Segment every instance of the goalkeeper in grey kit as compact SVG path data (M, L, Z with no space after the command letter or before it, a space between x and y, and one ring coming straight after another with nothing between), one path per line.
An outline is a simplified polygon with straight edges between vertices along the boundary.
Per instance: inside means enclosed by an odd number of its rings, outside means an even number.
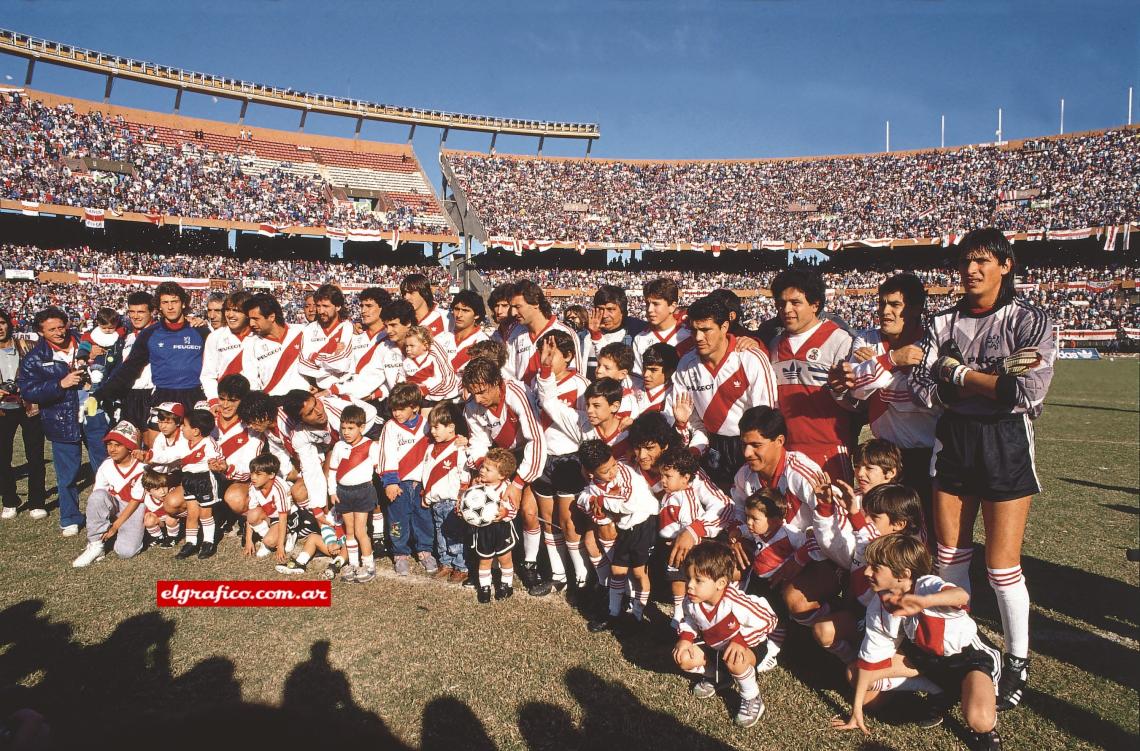
M969 570L973 549L972 532L980 508L985 526L985 551L988 579L995 593L1006 643L998 695L998 711L1011 709L1020 702L1028 677L1028 634L1029 596L1020 565L1021 548L1032 496L1040 491L1034 460L1033 422L1041 413L1053 373L1055 351L1052 322L1043 309L1015 295L1013 249L1001 231L989 227L969 232L958 247L958 266L965 293L956 305L934 315L922 344L923 360L911 372L910 382L917 399L931 406L945 407L936 427L931 473L934 483L934 507L938 575L970 592Z

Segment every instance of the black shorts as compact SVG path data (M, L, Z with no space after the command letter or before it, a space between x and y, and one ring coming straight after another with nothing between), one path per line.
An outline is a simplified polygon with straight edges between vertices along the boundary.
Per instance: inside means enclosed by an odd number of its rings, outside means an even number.
M666 582L688 582L683 563L680 568L673 568L669 566L669 560L673 551L674 540L658 539L653 549L651 557L650 564L655 576L659 574Z
M513 522L503 520L479 527L468 526L468 545L478 558L485 559L494 558L510 551L517 545L518 539L517 533Z
M121 401L121 408L118 420L124 420L131 423L141 432L147 430L150 419L151 397L151 389L133 389L128 391Z
M613 565L630 568L646 565L652 553L658 532L658 524L656 515L651 517L629 529L618 529L617 539L610 551L610 558Z
M320 534L320 526L313 514L307 509L296 508L287 516L287 531L296 534L300 540L310 534Z
M996 418L961 415L947 411L938 420L933 451L935 471L934 478L940 490L960 496L970 496L993 502L1010 500L1038 494L1040 490L1035 468L1032 424L1025 415L1007 415Z
M212 472L193 473L183 472L181 476L181 482L184 498L188 502L193 501L202 507L212 506L220 500L215 479Z
M338 483L335 488L338 501L337 508L342 513L371 513L379 503L376 488L371 481L363 484L351 486L342 485Z
M968 646L957 654L948 656L936 655L918 647L911 641L904 639L900 649L902 654L921 675L930 679L951 697L959 695L962 682L969 672L978 671L990 677L996 685L1000 677L1001 659L999 651L979 634L972 645Z
M565 455L548 455L542 474L532 482L532 489L535 494L547 497L560 496L577 496L585 486L585 482L579 460L575 454Z
M744 463L741 442L739 436L724 436L712 433L709 437L709 447L701 458L700 464L714 484L723 490L731 487L736 473Z

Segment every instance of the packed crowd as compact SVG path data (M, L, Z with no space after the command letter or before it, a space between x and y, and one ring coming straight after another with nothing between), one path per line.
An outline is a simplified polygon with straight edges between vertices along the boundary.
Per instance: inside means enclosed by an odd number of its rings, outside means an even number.
M946 541L957 533L934 527L930 467L937 421L982 417L981 426L1038 417L1052 371L1052 339L1045 311L1013 301L1012 275L990 274L981 294L992 295L988 342L1005 330L1033 340L1004 339L997 369L978 364L979 341L963 341L961 360L946 355L939 315L926 319L923 283L912 275L896 274L879 285L878 315L867 331L853 332L819 316L826 291L818 273L793 268L770 280L780 315L754 331L743 324L738 296L719 289L680 306L680 289L673 278L643 279L636 301L617 285L599 285L580 333L555 317L541 286L526 278L497 285L487 301L466 289L442 300L423 274L405 276L395 297L377 286L360 292L354 314L337 285L321 285L293 321L273 294L231 291L203 321L190 320L191 297L174 281L123 296L118 305L97 310L88 333L73 332L48 291L34 321L40 341L13 348L10 318L0 319L4 419L41 422L55 459L62 535L88 538L73 567L90 567L112 550L123 559L176 547L170 566L240 550L283 576L317 575L353 586L375 581L378 559L391 555L397 577L417 571L452 586L469 586L480 605L512 598L516 582L531 596L570 596L588 616L589 632L671 633L674 661L698 697L713 696L720 662L741 694L735 722L753 726L766 711L758 682L778 664L788 628L802 628L847 671L855 696L848 728L863 727L863 711L889 690L927 693L927 724L936 724L966 683L972 687L962 705L972 749L1000 749L995 711L1016 708L1028 678L1028 598L1023 579L989 569L1005 628L1005 655L980 636L969 614L969 550ZM1002 481L1022 503L1036 491L1033 474L996 466L976 468L980 476ZM1017 380L1014 404L971 396L992 378ZM81 513L76 481L84 443L97 478ZM902 633L912 640L905 682L889 670ZM933 616L947 621L934 637L915 637L913 626ZM1000 260L1005 239L995 230L976 247ZM4 519L16 516L15 485L4 490ZM856 446L857 429L867 420L875 439ZM890 604L903 595L915 598L905 614ZM43 518L43 498L28 499L34 518ZM954 488L939 458L939 488ZM673 609L649 605L656 588ZM854 622L865 608L865 634Z
M758 243L763 240L806 242L871 238L941 237L968 227L988 225L1015 231L1087 227L1140 219L1140 201L1133 182L1140 169L1137 131L1129 129L1058 139L1028 141L1017 148L982 146L916 153L756 161L628 162L593 159L542 159L450 152L444 155L489 235L614 243L687 242ZM999 196L999 192L1040 191L1024 197Z
M251 165L240 154L215 152L191 142L175 148L148 137L149 131L145 126L133 131L122 117L78 112L70 105L50 106L15 92L0 93L0 196L7 199L146 213L287 225L375 229L430 233L440 230L438 224L424 224L410 207L400 205L387 213L362 210L347 202L334 200L331 187L319 174L305 175L278 167L263 171ZM84 156L127 164L129 171L86 170L70 167L65 160Z

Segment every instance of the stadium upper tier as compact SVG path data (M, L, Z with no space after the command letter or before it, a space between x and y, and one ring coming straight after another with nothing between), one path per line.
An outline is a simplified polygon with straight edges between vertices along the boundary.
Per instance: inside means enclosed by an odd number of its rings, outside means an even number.
M78 69L107 76L108 93L114 80L119 78L236 100L357 119L358 126L365 119L439 128L540 137L595 139L599 137L598 124L504 118L389 105L330 95L305 92L192 71L133 59L0 29L0 52L30 59L27 85L31 85L32 67L36 61Z
M398 229L400 241L454 241L455 232L446 218L411 147L262 129L99 104L36 92L1 92L0 99L0 199L110 211L112 218L132 212L140 215L184 217L202 225L255 229L272 224L271 233L292 226L297 233L341 235L350 239L393 239L391 232Z
M836 248L845 243L887 244L893 239L933 241L977 227L991 226L1036 237L1041 231L1098 227L1140 220L1140 130L1136 127L991 145L924 151L791 159L704 161L646 161L535 157L444 151L440 164L454 189L467 201L493 245L536 240L572 247L583 241L609 247L650 245L658 248L727 246L784 247L784 243Z

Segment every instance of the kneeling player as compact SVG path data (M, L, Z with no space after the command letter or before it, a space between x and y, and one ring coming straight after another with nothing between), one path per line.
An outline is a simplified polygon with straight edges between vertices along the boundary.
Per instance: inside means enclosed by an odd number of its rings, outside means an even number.
M284 565L287 559L285 541L291 504L288 488L277 476L280 470L280 461L271 454L260 454L250 461L250 476L249 505L246 514L246 526L243 555L254 555L253 533L257 533L261 540L256 554L259 558L267 556L271 550L275 549L277 562Z
M954 696L960 691L962 714L971 731L968 747L981 750L1001 749L1001 741L996 729L996 687L1001 671L1000 654L980 634L968 610L970 595L963 589L930 574L932 567L931 555L922 541L909 535L893 534L874 540L866 548L867 575L876 594L866 613L866 633L851 678L856 690L849 720L834 719L832 725L838 729L866 729L862 708L871 704L884 690L903 689L921 677L925 685L910 685L911 690L942 691Z
M699 676L690 691L698 698L709 698L716 694L717 661L709 665L705 652L694 643L698 637L703 638L706 648L715 652L736 683L742 700L734 721L742 727L752 727L766 711L756 678L756 664L764 659L768 634L775 628L777 620L775 613L764 598L747 595L729 584L736 564L732 552L720 542L708 541L693 548L686 561L687 595L684 604L684 617L679 628L679 639L673 650L673 660L681 670Z

